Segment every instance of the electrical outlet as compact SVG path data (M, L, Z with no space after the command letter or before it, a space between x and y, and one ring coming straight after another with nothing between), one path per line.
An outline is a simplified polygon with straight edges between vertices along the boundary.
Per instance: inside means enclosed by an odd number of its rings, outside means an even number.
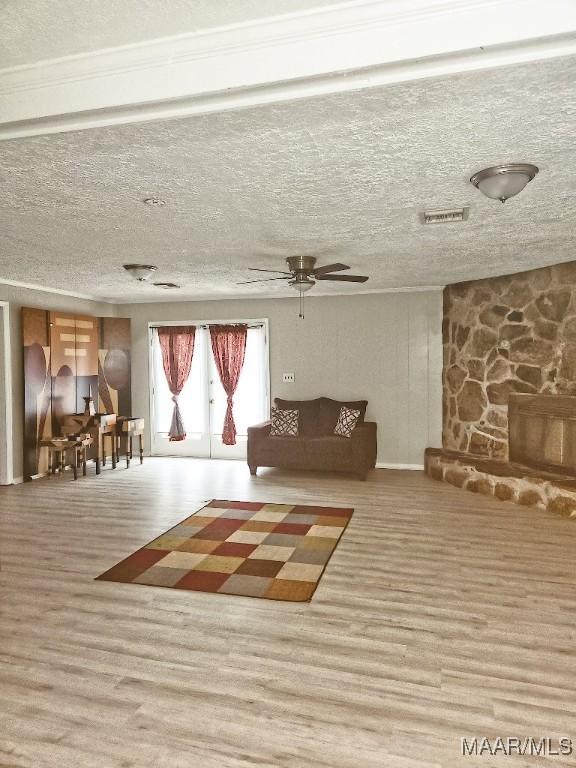
M295 381L295 377L294 373L283 373L283 383L294 383Z

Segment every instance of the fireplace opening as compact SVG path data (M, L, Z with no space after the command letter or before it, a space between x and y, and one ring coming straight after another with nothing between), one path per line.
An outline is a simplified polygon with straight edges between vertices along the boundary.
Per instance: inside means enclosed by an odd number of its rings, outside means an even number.
M548 395L511 394L508 407L509 429L509 457L512 462L543 470L576 476L576 396L552 394Z

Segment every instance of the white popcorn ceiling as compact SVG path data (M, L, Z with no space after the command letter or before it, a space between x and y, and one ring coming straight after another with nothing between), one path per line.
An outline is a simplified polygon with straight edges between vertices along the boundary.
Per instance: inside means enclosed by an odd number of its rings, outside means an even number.
M0 278L90 294L120 302L192 298L291 296L293 291L282 281L236 287L235 282L256 277L247 266L283 269L285 255L318 254L320 264L340 260L371 279L364 285L318 284L313 293L341 293L435 285L514 272L576 258L576 61L573 57L242 110L171 121L105 128L0 143L1 202L0 207ZM486 198L467 181L474 171L501 162L533 162L541 172L520 195L504 204ZM181 283L184 289L170 293L133 282L120 266L128 262L158 264L157 280ZM467 223L423 226L418 217L423 209L471 205ZM148 208L140 200L154 194L166 200L164 208Z
M286 14L335 4L336 0L96 0L12 0L0 3L0 68L33 63L41 60L136 43L167 36L197 32L220 26L252 21L260 18Z

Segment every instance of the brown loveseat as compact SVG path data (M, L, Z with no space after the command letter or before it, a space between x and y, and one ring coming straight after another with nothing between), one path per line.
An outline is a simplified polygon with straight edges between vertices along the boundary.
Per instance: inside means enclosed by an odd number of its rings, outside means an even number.
M299 410L298 437L270 436L270 421L248 428L248 462L251 474L255 475L259 466L306 470L322 470L353 473L365 480L368 471L376 465L376 423L363 421L368 401L340 402L323 396L314 400L292 401L275 398L275 407L284 410ZM349 439L334 435L334 429L343 405L360 411L360 418Z

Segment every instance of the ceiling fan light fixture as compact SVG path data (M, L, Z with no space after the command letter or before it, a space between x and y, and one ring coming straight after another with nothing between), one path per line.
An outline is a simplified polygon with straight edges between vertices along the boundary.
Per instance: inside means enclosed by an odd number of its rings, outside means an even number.
M300 293L304 293L310 290L316 284L315 281L305 277L301 278L297 275L296 279L289 281L288 285L296 290Z
M535 177L539 170L537 166L530 164L508 164L486 168L476 173L470 178L470 182L480 190L483 194L492 199L498 199L503 203L508 199L520 193L531 180Z
M158 268L153 265L131 264L126 264L122 266L130 275L135 280L139 282L147 282Z

